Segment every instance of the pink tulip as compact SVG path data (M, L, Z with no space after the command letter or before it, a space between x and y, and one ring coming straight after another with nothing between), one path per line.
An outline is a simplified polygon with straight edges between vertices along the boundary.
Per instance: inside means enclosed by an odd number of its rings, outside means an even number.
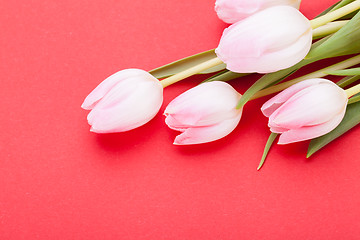
M215 4L215 10L217 14L220 19L227 23L234 23L248 17L253 14L269 7L280 5L286 5L294 7L298 9L300 5L301 0L217 0Z
M257 72L260 73L266 73L273 72L293 66L300 61L306 56L310 49L312 41L312 31L310 21L306 18L295 8L288 6L274 6L266 9L230 26L229 28L225 29L216 52L217 56L226 64L228 69L234 72L245 73Z
M162 86L158 80L146 71L138 69L127 69L118 72L110 76L97 86L87 97L82 105L83 109L91 110L87 118L93 132L101 133L124 132L138 127L150 121L157 113L162 105L163 97L163 90Z
M173 100L167 107L164 113L166 117L165 121L169 128L182 132L182 133L175 138L174 145L180 145L199 144L214 141L224 137L233 131L240 120L242 112L242 109L236 109L237 103L241 96L238 92L227 83L218 81L214 81L201 84L185 92Z
M327 133L334 129L342 120L345 113L348 100L347 96L344 90L329 80L318 78L314 78L298 83L288 88L266 102L261 109L264 115L269 117L269 125L271 132L281 134L279 140L278 144L286 144L310 139L318 137Z

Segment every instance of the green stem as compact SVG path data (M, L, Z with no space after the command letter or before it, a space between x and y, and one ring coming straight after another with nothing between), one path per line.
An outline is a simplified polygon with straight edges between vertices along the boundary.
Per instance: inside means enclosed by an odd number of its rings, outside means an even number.
M330 66L311 73L294 79L265 89L257 92L251 98L251 100L255 99L272 94L278 92L279 92L297 83L307 79L323 77L329 74L328 73L328 72L342 69L350 67L360 63L360 55L356 56L348 59Z
M340 18L347 15L348 14L359 9L360 9L360 0L357 0L344 6L334 11L328 13L320 17L314 19L310 21L311 23L312 28L314 29L324 25L330 22Z
M194 66L176 74L170 77L166 78L161 81L160 82L164 88L179 81L183 79L191 76L205 70L215 66L219 65L223 63L219 58L216 57L200 64Z
M331 34L336 32L342 28L343 26L349 22L349 20L340 20L342 21L337 21L328 23L313 30L313 39L317 39Z
M348 97L349 98L360 92L360 84L358 84L346 90L345 91Z

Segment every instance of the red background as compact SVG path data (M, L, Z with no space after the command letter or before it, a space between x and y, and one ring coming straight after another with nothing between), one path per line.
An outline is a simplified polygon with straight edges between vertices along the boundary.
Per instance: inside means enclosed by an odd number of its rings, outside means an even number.
M88 93L105 78L118 70L133 67L149 70L180 58L215 47L226 25L219 20L213 10L214 2L209 0L183 1L124 0L60 1L21 0L11 1L2 0L0 6L0 74L1 78L0 159L0 239L160 239L360 239L360 166L357 157L360 153L360 127L356 128L309 159L305 158L308 142L283 146L275 145L263 169L256 171L268 135L267 120L258 109L266 99L259 99L246 105L240 126L224 140L198 146L173 146L172 142L177 133L167 128L161 112L148 124L138 129L120 134L98 135L90 132L86 119L87 111L81 109L80 105ZM194 77L165 89L162 111L174 97L198 83L204 77ZM303 0L301 9L306 16L312 18L336 0ZM231 83L242 93L252 82L245 79Z

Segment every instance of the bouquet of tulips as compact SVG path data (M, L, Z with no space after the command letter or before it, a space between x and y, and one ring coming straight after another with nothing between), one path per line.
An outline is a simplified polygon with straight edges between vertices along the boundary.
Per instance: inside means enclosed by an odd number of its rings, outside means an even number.
M235 129L241 118L243 107L250 100L279 92L260 107L264 115L269 118L268 125L271 132L258 169L261 167L271 146L279 134L278 144L287 144L311 139L308 151L308 157L336 138L360 123L360 84L356 85L356 81L360 79L360 68L352 67L360 63L360 0L341 0L312 20L308 20L299 10L300 0L216 0L215 10L220 19L230 24L224 31L217 48L188 57L147 72L139 69L130 69L122 70L112 75L99 84L87 97L82 105L84 109L91 110L87 118L92 132L103 133L124 132L138 127L148 122L158 113L163 101L163 89L168 86L195 74L213 74L207 80L180 95L170 102L164 112L166 126L182 133L175 138L174 144L183 145L207 143L225 137ZM289 76L301 68L316 61L345 55L340 62L297 78L288 80ZM264 74L242 95L226 82L253 73ZM324 78L328 75L345 76L336 83Z

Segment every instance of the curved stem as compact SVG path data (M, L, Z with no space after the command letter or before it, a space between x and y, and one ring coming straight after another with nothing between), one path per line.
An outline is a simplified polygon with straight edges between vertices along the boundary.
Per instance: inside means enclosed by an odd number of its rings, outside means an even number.
M312 28L314 29L319 27L325 25L325 24L340 18L350 13L359 9L360 7L360 0L357 0L344 6L334 11L328 13L320 17L314 19L310 21L311 23Z
M350 67L360 63L360 55L356 56L348 59L330 66L319 70L300 77L294 79L277 85L275 85L260 91L253 95L254 96L250 99L252 100L278 92L279 92L291 86L292 85L307 79L323 77L329 74L326 73L328 72L338 70Z
M313 39L316 39L334 33L339 30L346 24L350 21L348 20L340 20L342 21L338 21L330 22L313 30Z
M345 90L346 93L348 97L349 98L360 92L360 84L359 84L357 85L356 85L350 88Z
M160 82L164 88L183 79L198 73L215 66L219 65L223 63L219 58L216 57L200 64L194 66L185 70L170 77L166 78L161 81Z

